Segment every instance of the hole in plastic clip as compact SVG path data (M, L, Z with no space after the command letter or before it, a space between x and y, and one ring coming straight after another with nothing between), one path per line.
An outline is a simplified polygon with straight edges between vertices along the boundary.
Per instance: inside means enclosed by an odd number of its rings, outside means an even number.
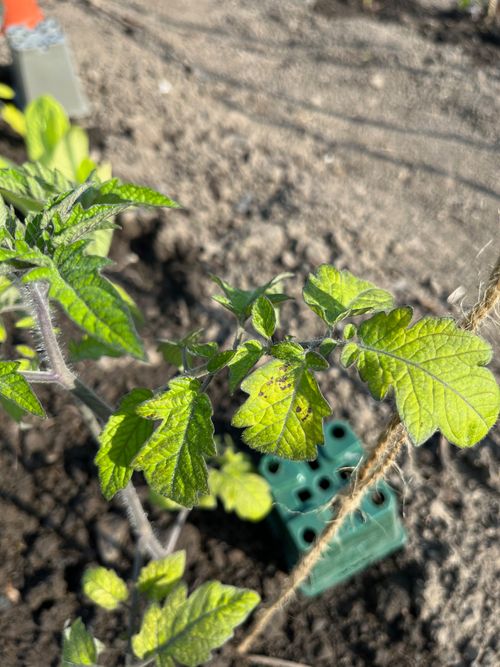
M323 477L318 481L318 485L321 489L326 490L328 490L329 489L331 485L331 481L327 477Z
M378 491L376 491L372 494L371 498L372 502L376 505L382 505L385 501L385 497L383 493Z
M337 425L332 428L331 432L333 436L334 437L338 439L342 438L346 435L346 431L344 427L342 426Z
M351 476L354 469L353 467L347 466L346 467L340 468L338 471L339 476L344 480L348 480Z
M308 544L312 544L316 538L316 534L314 530L309 528L307 528L303 531L302 536L304 541Z
M317 459L316 460L310 461L308 461L308 465L312 470L316 470L319 469L320 465Z
M273 474L275 474L279 471L280 467L280 465L278 461L272 461L268 463L268 471Z
M306 488L299 490L297 494L299 499L304 502L310 499L312 496L311 492Z

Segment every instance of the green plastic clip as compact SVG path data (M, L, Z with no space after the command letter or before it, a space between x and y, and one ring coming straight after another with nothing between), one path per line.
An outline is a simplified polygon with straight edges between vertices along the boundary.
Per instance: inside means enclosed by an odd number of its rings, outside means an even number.
M274 530L284 542L287 564L291 569L302 555L308 551L317 537L332 518L331 500L346 483L363 454L362 445L348 423L343 421L332 421L324 426L324 446L319 448L318 458L314 461L304 462L291 462L272 456L263 456L259 468L261 473L270 483L275 503L275 507L270 517ZM359 510L349 517L325 554L315 567L308 581L300 587L307 596L314 596L348 578L403 546L407 538L399 516L399 509L395 494L385 482L381 482L366 493Z

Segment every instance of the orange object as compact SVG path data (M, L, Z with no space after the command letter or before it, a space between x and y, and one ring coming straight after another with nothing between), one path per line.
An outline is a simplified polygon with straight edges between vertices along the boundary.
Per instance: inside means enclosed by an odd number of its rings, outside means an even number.
M13 26L21 25L31 29L35 28L38 23L43 20L44 16L36 0L3 0L4 8L3 31Z

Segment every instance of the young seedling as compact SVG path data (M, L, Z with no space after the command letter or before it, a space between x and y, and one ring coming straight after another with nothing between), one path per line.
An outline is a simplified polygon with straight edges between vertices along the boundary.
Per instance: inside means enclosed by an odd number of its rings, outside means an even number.
M309 276L302 292L305 303L320 317L325 333L317 339L302 341L277 331L280 305L288 299L281 285L289 275L281 275L257 288L244 290L213 277L222 294L214 298L235 317L234 343L230 349L220 349L214 342L203 342L198 331L178 341L162 341L159 349L180 371L164 388L134 388L115 410L80 381L65 359L52 321L50 303L54 301L83 332L95 358L100 354L127 355L144 360L144 349L132 316L130 302L101 273L110 262L87 251L93 233L112 226L109 218L130 205L177 206L173 201L151 190L113 180L100 182L91 177L78 188L67 188L59 175L39 167L0 171L0 189L25 197L40 185L48 196L40 210L20 218L4 204L0 212L0 265L8 279L16 283L33 318L43 355L41 367L23 370L16 361L0 361L0 395L7 406L43 417L44 411L31 387L38 382L59 384L80 401L84 417L101 445L96 460L103 492L108 499L119 493L126 503L141 551L159 560L140 572L137 587L147 594L145 579L158 575L168 593L147 608L140 630L133 628L132 650L138 658L161 665L202 665L212 649L221 645L257 604L257 594L209 581L188 597L184 585L169 588L175 569L172 558L173 540L164 548L151 528L131 481L133 472L141 470L152 492L189 509L214 492L230 510L238 507L233 481L252 475L245 459L232 449L217 455L209 390L214 377L227 372L231 393L240 387L247 396L232 418L232 425L242 429L242 440L254 450L295 460L314 460L323 441L323 421L332 412L317 383L317 373L327 372L336 353L343 367L355 367L374 398L380 400L393 392L397 412L387 432L361 467L333 522L299 566L277 604L268 610L240 650L246 651L279 606L289 601L347 515L357 508L367 487L386 472L406 438L421 446L437 429L458 447L469 447L480 441L496 421L500 404L500 392L492 373L485 367L491 358L491 347L473 332L480 318L477 314L462 328L450 318L424 318L414 323L411 307L396 307L391 293L351 274L326 264ZM113 607L123 602L128 589L116 574L100 569L85 577L84 590L98 603ZM89 653L81 664L95 663L99 646L78 621L67 631L64 652L69 655L81 648Z

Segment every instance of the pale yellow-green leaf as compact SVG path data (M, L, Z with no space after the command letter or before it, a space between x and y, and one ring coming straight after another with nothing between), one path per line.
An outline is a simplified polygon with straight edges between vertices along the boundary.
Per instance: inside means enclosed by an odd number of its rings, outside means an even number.
M128 596L128 591L125 582L112 570L102 567L95 567L87 570L83 577L82 583L84 593L96 604L108 610L115 610Z
M65 177L74 182L78 182L78 171L83 160L88 157L89 147L89 142L87 133L81 128L77 126L71 126L67 131L52 148L51 152L41 158L43 164L50 169L56 169L62 173Z
M45 95L37 98L28 104L25 111L26 127L26 142L29 159L33 161L42 160L48 158L58 143L65 135L70 128L69 120L62 105L49 95Z
M164 558L152 561L141 569L137 582L138 590L154 600L160 600L166 597L170 593L184 574L186 556L185 551L178 551Z
M155 655L159 658L160 650L167 642L170 636L173 621L177 612L185 602L187 597L187 588L185 584L179 583L174 589L167 598L165 602L162 606L155 602L150 605L145 612L139 632L132 637L132 647L135 655L141 659ZM169 659L173 662L170 656L166 655L161 658L165 660ZM167 662L163 662L161 667L165 664L170 664Z
M243 439L247 445L265 453L270 453L295 460L314 459L317 455L317 446L323 443L322 419L331 413L331 409L322 395L314 376L307 366L306 361L297 359L289 361L273 360L256 370L244 380L240 388L250 395L233 417L233 426L244 428Z
M263 477L255 473L251 462L243 453L226 450L220 469L211 469L209 475L209 485L212 493L220 498L227 512L234 511L241 519L253 521L260 521L268 514L272 507L272 498L269 485Z
M374 397L382 399L392 385L394 389L398 412L414 443L418 445L425 442L438 428L451 443L467 448L482 439L496 422L500 406L500 391L492 373L484 367L491 359L491 348L482 338L459 328L452 319L425 317L410 327L412 308L399 308L387 314L381 312L360 325L358 332L359 337L357 365L361 376L367 383ZM354 350L346 361L351 361Z
M303 298L312 310L317 314L330 326L347 317L365 313L389 309L393 306L393 298L391 294L384 290L378 288L370 282L358 278L346 270L340 271L330 265L323 264L317 270L316 274L310 274L303 290Z
M189 667L195 667L203 664L210 659L211 651L226 642L233 634L234 628L242 623L260 601L259 595L254 591L222 585L218 582L214 581L206 583L199 587L177 611L170 630L168 640L164 646L162 653L171 656L178 662Z

